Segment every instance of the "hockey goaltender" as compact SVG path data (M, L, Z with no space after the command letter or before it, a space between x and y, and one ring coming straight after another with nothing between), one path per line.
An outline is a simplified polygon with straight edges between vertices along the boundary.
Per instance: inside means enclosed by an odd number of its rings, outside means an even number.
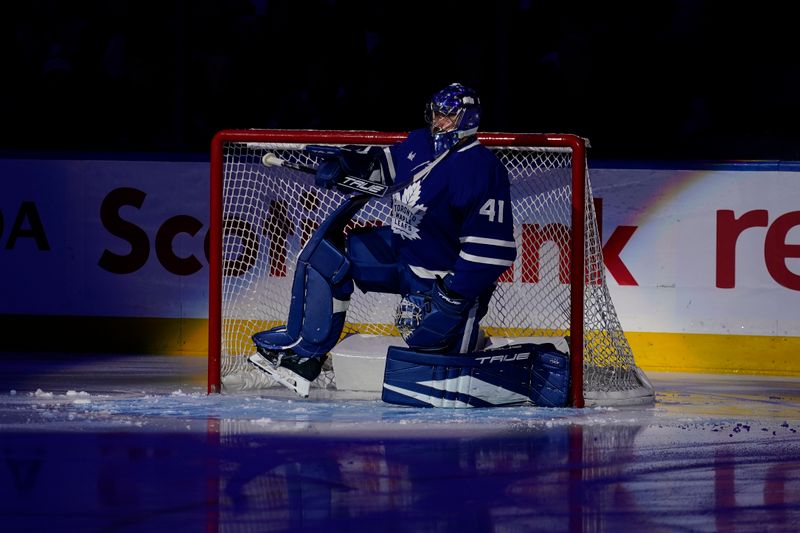
M324 361L339 339L354 285L362 291L401 294L394 321L408 347L388 348L382 395L385 402L415 406L466 407L509 405L533 402L538 405L563 406L568 402L568 357L550 344L519 344L481 351L483 340L479 327L499 277L514 261L517 252L513 232L508 171L495 155L477 140L481 111L480 99L474 90L456 82L435 93L426 107L427 128L412 131L404 141L387 147L347 147L307 146L305 150L323 160L316 169L315 185L326 188L347 186L352 178L382 186L392 197L391 225L343 233L344 227L369 198L369 194L353 194L321 224L298 257L287 324L253 335L257 351L248 361L303 397L308 395L311 382L319 376Z

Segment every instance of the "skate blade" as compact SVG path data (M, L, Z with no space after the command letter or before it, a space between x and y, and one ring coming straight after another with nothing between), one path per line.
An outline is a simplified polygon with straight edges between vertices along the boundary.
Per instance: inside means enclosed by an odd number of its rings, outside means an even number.
M299 396L303 398L307 398L309 394L311 382L283 367L277 367L260 354L255 354L248 358L248 361L256 367L266 373L276 381L287 388L294 391Z

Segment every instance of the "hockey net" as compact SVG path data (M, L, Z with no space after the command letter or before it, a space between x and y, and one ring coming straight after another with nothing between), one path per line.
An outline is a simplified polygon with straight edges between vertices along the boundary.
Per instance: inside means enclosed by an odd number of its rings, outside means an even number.
M650 403L654 393L644 373L638 368L615 311L606 282L600 238L586 165L584 139L569 135L509 134L480 134L481 143L492 149L509 170L514 228L518 251L516 263L503 274L481 325L488 338L565 339L569 345L572 375L572 401L574 406ZM258 388L274 385L264 374L248 365L247 358L255 352L251 335L286 322L296 259L306 241L323 220L346 198L343 192L314 188L312 175L284 167L266 166L261 159L269 152L289 162L312 167L319 162L303 150L304 144L355 145L387 145L403 139L405 135L346 131L230 130L217 133L212 144L212 178L210 250L209 392ZM399 336L392 319L399 296L375 293L365 294L356 289L352 296L342 337L356 333ZM347 227L376 226L390 223L391 198L370 199ZM315 383L317 387L336 388L332 366L328 365Z

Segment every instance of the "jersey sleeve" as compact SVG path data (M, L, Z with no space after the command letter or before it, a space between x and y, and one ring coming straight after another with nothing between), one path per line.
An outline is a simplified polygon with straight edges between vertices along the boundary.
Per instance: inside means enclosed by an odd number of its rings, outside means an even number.
M494 283L513 263L516 257L516 246L514 238L508 174L504 166L498 160L483 179L484 187L478 187L465 203L465 217L459 237L460 249L452 274L445 279L446 288L467 298L476 297Z
M433 159L432 142L428 131L419 129L410 132L406 140L387 147L380 148L376 147L372 149L377 156L381 166L384 184L391 185L409 180L417 168Z

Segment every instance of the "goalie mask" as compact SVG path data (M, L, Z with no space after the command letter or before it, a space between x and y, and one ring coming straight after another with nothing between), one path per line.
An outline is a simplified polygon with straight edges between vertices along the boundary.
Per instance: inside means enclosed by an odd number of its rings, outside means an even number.
M426 108L426 121L430 126L434 141L434 151L437 156L463 139L475 135L477 132L480 119L480 103L477 93L473 90L458 83L454 83L436 93Z

